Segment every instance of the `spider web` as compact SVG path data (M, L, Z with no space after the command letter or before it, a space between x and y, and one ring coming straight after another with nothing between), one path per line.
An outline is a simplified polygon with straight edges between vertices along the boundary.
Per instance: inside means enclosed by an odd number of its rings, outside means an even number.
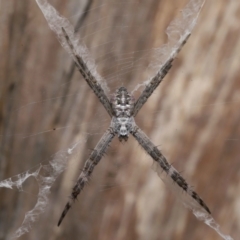
M34 223L38 220L39 216L45 212L48 204L50 191L53 184L57 178L66 168L68 163L72 157L76 156L80 149L86 141L86 137L81 140L78 140L71 146L65 150L57 152L47 164L41 164L37 166L32 170L27 171L10 178L4 180L0 182L0 187L13 189L14 187L19 191L23 191L23 185L25 181L30 178L35 178L38 184L39 190L37 201L33 209L26 213L22 224L10 238L15 239L30 231ZM168 36L168 43L162 47L149 51L141 58L144 59L148 54L152 54L152 60L148 67L149 72L148 75L150 76L159 69L169 55L175 56L177 48L182 39L189 33L191 33L197 21L198 16L205 1L201 0L191 0L186 6L179 17L170 24L166 32ZM62 34L61 27L67 29L73 43L79 52L84 58L94 75L106 92L109 92L108 87L96 70L96 65L93 59L91 58L87 48L84 44L84 41L76 35L74 35L74 29L70 22L58 13L55 8L46 1L42 0L36 0L37 3L46 19L49 26L56 34L63 48L68 52L70 52L63 38ZM162 174L157 166L154 166L154 171L156 171L159 176L168 186L172 186L173 192L182 197L181 200L185 206L191 209L196 217L217 231L222 238L229 240L232 238L221 233L219 226L211 216L207 215L199 209L187 195L180 193L174 184L170 183L164 174ZM133 66L133 58L131 54L122 57L123 61L118 63L121 67L120 72L115 73L107 78L109 83L111 84L111 78L114 81L122 75L127 74L133 67L141 68L141 61ZM140 88L149 82L149 79L133 88L132 92L138 91Z
M206 224L215 230L223 239L228 240L232 240L233 238L229 236L222 233L220 229L220 227L211 215L206 212L202 207L187 194L180 188L179 188L177 184L173 183L173 181L168 175L164 173L158 163L154 162L152 168L158 175L163 181L172 191L178 198L183 204L186 208L190 209L196 217L198 219Z
M59 176L66 168L71 158L78 152L81 145L86 143L82 140L77 142L64 151L63 150L58 152L52 156L52 160L50 160L48 164L40 164L32 169L12 177L4 180L0 182L0 188L7 188L12 189L16 188L19 191L23 191L24 188L23 185L29 178L35 178L38 184L39 190L36 203L32 210L28 211L25 215L24 219L21 225L12 236L9 237L12 239L16 239L29 232L31 229L34 223L38 220L40 215L45 212L49 199L50 190L55 181Z

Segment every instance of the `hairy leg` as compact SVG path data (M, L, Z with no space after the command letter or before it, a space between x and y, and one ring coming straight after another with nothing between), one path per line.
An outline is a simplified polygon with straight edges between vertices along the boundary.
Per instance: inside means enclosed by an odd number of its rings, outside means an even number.
M108 146L116 134L114 132L110 127L104 134L90 155L89 159L87 160L81 173L78 179L76 184L73 188L70 198L63 211L59 220L58 225L59 226L70 208L88 181L93 171L94 167L98 164L106 150Z

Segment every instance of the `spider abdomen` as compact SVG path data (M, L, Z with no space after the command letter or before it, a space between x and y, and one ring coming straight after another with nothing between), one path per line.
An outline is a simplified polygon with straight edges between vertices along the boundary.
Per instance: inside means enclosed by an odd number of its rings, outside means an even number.
M111 100L111 102L115 118L116 117L131 117L134 105L134 98L130 95L125 87L121 87L117 89L113 96Z
M127 141L128 137L129 134L132 128L132 124L134 121L132 115L134 103L134 99L133 98L124 87L119 87L121 88L117 89L111 101L114 114L114 116L112 120L112 125L118 135L119 140L122 141L122 140Z

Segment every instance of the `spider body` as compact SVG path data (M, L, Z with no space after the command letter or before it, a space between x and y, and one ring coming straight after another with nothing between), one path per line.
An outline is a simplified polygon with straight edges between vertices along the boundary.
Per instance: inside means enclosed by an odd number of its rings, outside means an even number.
M97 144L87 160L81 173L72 191L70 198L63 211L58 223L58 227L60 225L63 219L90 177L93 171L94 167L98 164L112 140L113 140L116 135L120 141L127 141L130 134L136 139L139 144L146 152L157 164L161 171L165 173L167 181L164 182L171 184L175 182L175 187L179 190L184 192L192 200L191 205L197 206L197 208L203 209L206 213L211 214L209 209L200 197L191 188L180 174L167 160L161 152L151 141L148 137L136 124L134 118L151 95L161 82L170 69L173 61L177 54L186 42L190 35L189 33L182 39L174 54L170 55L162 65L160 69L154 77L146 85L140 96L136 102L131 94L123 87L118 88L113 95L111 99L108 98L100 82L98 82L92 73L86 61L77 52L64 28L62 28L63 35L70 50L77 67L82 74L89 86L94 92L108 113L112 120L109 128L105 132Z
M116 91L112 99L111 103L113 111L113 116L111 124L112 128L115 129L115 133L118 135L119 141L123 141L121 140L127 141L130 133L131 132L134 121L133 115L134 99L128 92L126 88L122 87L121 87L116 90Z

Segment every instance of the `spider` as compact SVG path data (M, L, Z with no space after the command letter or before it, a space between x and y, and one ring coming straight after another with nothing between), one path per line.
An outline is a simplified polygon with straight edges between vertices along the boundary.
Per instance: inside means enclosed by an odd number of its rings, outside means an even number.
M191 33L186 34L186 36L181 39L179 46L176 50L165 62L157 73L145 87L137 101L135 103L133 96L129 93L125 87L118 88L111 99L108 98L101 85L97 81L85 62L75 49L65 29L62 28L63 35L74 59L76 66L90 87L94 92L104 107L111 118L111 124L99 141L87 160L81 173L78 178L77 182L73 188L70 198L63 211L58 222L59 227L61 223L74 202L88 181L95 167L101 159L107 148L116 135L120 141L127 141L130 134L135 138L142 147L160 167L166 174L176 184L202 208L208 213L211 214L209 209L202 199L198 195L195 191L194 192L186 181L173 166L171 166L161 152L151 141L143 131L136 125L134 118L145 103L164 78L172 66L172 63L177 54L186 43Z

